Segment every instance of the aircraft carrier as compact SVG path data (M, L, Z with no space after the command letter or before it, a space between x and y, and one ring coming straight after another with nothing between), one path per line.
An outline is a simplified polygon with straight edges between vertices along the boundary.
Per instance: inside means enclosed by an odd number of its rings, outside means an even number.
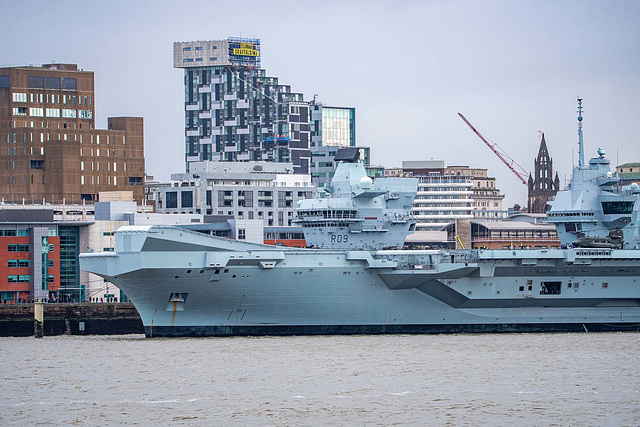
M579 164L573 171L571 187L558 193L548 215L555 224L565 249L439 250L398 250L416 225L409 213L418 186L415 179L387 178L371 180L357 158L343 157L331 184L318 198L299 202L297 220L313 248L303 249L269 246L219 238L172 226L121 227L116 234L116 252L81 254L81 268L104 277L122 289L140 312L147 337L321 334L584 331L640 330L640 234L639 230L640 190L637 185L621 186L602 150L586 164L583 159L581 115L579 119Z

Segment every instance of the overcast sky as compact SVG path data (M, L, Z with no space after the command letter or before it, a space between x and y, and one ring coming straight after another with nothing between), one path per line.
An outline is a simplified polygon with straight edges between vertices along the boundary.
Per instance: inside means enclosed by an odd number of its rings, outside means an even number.
M640 94L640 1L228 1L2 1L3 24L0 28L0 65L67 62L95 72L97 128L105 128L107 116L144 116L146 172L166 181L171 173L184 171L183 70L172 68L172 45L173 41L213 40L236 36L261 38L263 68L309 100L315 94L327 105L356 107L358 145L371 147L372 163L388 167L401 165L402 160L444 159L445 164L487 168L506 196L505 205L526 204L526 188L457 116L460 111L486 136L497 143L529 172L539 145L539 130L544 130L551 156L563 182L570 177L572 157L577 163L576 95L584 98L584 130L587 159L600 147L606 148L613 164L640 160L636 101Z

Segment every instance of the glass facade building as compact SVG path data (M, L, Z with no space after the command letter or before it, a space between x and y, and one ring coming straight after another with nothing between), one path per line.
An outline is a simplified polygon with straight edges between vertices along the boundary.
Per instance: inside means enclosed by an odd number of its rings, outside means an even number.
M312 181L318 188L331 181L335 170L334 157L338 147L356 147L355 108L349 107L338 107L326 106L314 100L310 105L311 111L311 169ZM369 147L362 147L360 151L360 161L369 166Z
M59 293L62 301L75 302L80 302L85 301L85 287L80 285L79 272L79 231L78 227L61 227L58 228L58 235L60 239L60 289Z
M319 146L329 146L348 147L356 145L355 130L355 108L343 107L332 107L314 103L312 106L312 147Z

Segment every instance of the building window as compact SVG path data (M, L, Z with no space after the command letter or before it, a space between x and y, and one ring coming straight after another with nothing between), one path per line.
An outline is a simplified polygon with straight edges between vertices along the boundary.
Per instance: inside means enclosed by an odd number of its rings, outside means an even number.
M246 230L244 229L238 229L238 240L246 240Z
M166 192L165 195L165 208L169 209L173 209L177 208L177 194L176 190L171 192Z
M183 61L183 63L187 63L194 62L193 58L184 58Z
M210 57L210 61L217 61L217 57Z
M30 108L29 111L30 116L39 117L44 117L44 108Z
M181 192L181 207L185 208L189 208L193 207L193 193L190 191L185 191Z
M34 88L43 89L44 87L44 77L40 76L29 76L29 88Z
M13 93L13 102L27 102L27 94L25 93Z
M8 275L7 278L9 283L29 283L30 281L30 275Z
M49 117L59 118L61 116L60 109L55 109L47 108L46 111L46 116Z
M46 77L46 89L60 89L61 87L60 82L60 78L56 77Z
M191 51L191 47L183 47L183 51Z
M65 118L76 118L76 110L74 109L62 109L62 117Z
M10 260L12 259L8 260L8 268L26 268L30 267L30 260L26 259L18 260Z
M203 58L196 58L196 62L202 62L203 60Z
M77 90L77 79L75 78L63 78L62 81L62 90Z
M30 163L30 168L33 169L44 169L44 160L31 160Z

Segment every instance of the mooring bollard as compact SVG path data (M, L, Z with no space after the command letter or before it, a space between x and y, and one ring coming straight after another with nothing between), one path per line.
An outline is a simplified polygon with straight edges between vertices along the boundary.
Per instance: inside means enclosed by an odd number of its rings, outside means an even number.
M42 301L34 301L34 338L43 338L44 310L44 305Z

